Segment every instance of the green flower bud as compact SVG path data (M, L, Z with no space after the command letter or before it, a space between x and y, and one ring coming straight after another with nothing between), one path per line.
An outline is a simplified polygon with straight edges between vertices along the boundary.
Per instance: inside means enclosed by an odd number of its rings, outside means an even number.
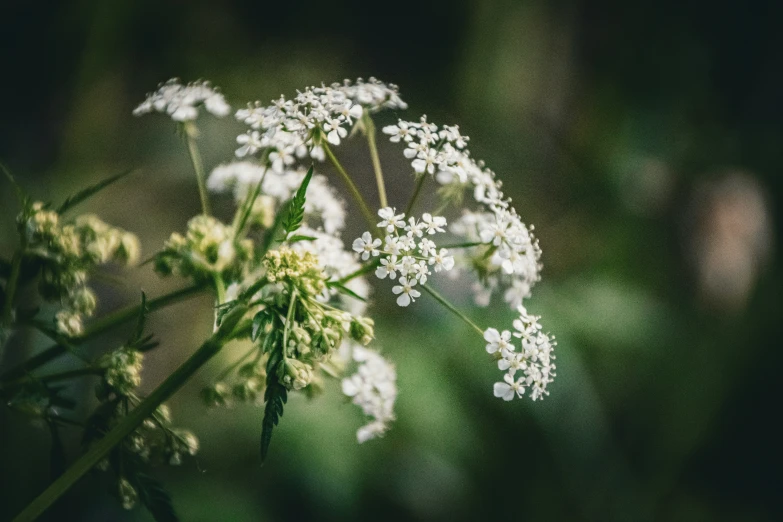
M363 317L354 317L350 325L350 332L351 338L365 346L370 343L374 336L374 322L371 318Z
M300 390L306 387L313 380L313 369L310 365L294 359L286 359L285 364L279 366L278 376L283 384L289 389Z

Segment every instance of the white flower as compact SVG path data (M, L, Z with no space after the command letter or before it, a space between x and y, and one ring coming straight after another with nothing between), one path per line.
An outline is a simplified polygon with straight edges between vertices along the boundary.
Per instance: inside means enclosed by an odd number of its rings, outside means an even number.
M380 261L381 265L377 268L375 273L378 278L383 279L388 275L391 279L395 279L400 268L397 262L397 255L392 255L387 258L381 258Z
M423 256L429 256L436 251L436 246L434 242L424 237L419 243L418 247L420 251Z
M142 103L134 109L133 114L137 116L153 112L165 113L175 121L182 122L195 120L198 115L198 107L203 106L206 111L218 117L225 117L231 109L222 94L205 81L194 82L186 85L181 84L178 79L172 79L160 85L157 91L150 93Z
M404 214L395 215L395 209L391 207L380 208L377 215L383 219L377 226L384 229L389 233L394 232L395 228L405 228Z
M448 271L454 268L455 262L453 256L448 256L447 253L448 253L447 249L440 249L440 252L435 253L429 258L428 262L432 265L434 265L434 270L437 272L444 270Z
M413 288L416 284L416 279L410 280L401 276L399 280L400 284L392 288L392 292L399 295L396 301L399 306L403 307L407 307L411 302L415 302L416 298L420 297L421 293Z
M367 260L371 256L379 256L379 248L381 244L381 240L377 238L373 239L369 232L364 232L361 237L354 240L352 247L354 251L361 254L361 260Z
M409 123L399 119L398 125L391 125L383 127L382 132L386 134L390 135L390 141L395 143L400 142L401 139L407 142L413 140L413 132L415 129L410 126Z
M427 229L427 233L431 235L437 232L445 232L444 228L447 224L445 217L437 216L433 216L427 212L422 215L422 222Z
M353 344L352 357L359 365L356 373L342 380L342 390L345 395L351 398L353 403L361 408L364 414L373 420L357 430L357 441L361 443L381 435L388 429L388 424L395 419L393 410L397 395L396 374L395 368L376 352Z
M507 371L510 375L514 376L517 371L527 367L523 353L507 352L505 356L498 361L498 368L503 371Z
M495 397L501 398L506 401L513 400L515 393L519 398L523 397L525 390L524 386L525 382L523 377L520 377L516 382L511 374L504 374L504 382L495 383L493 389Z
M488 353L493 354L499 351L503 354L514 350L513 345L509 342L511 338L511 332L505 329L502 333L494 328L488 328L484 334L484 338L487 342L486 349Z
M264 147L261 137L258 131L249 131L248 133L237 136L236 140L238 144L243 145L235 151L236 157L242 157L253 154Z

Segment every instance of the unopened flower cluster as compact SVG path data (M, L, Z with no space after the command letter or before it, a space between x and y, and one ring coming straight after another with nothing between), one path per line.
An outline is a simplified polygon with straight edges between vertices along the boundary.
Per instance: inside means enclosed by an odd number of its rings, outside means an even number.
M82 335L84 329L83 322L85 318L92 316L96 308L96 296L88 286L88 273L93 267L113 261L134 265L139 259L139 242L135 235L108 225L92 214L81 215L70 222L64 222L59 214L42 203L34 202L19 215L17 222L24 240L26 253L41 260L41 276L38 290L44 299L59 303L60 309L55 316L55 327L58 333L71 337Z

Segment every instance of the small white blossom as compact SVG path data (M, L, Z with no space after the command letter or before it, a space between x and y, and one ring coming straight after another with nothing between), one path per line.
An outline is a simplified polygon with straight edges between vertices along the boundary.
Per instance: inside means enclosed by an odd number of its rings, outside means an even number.
M507 373L504 377L504 382L495 383L493 389L495 397L501 398L506 401L513 400L515 393L517 397L522 398L525 392L524 383L525 385L525 379L521 377L515 381L513 376Z
M369 232L364 232L362 236L354 241L352 247L354 251L361 254L361 259L366 261L371 256L379 256L379 248L381 244L381 240L377 238L373 239Z
M421 293L413 288L416 284L416 279L411 280L401 276L399 280L399 285L393 287L392 292L399 295L396 302L400 307L407 307L411 302L415 302L416 298L420 297Z
M511 336L511 332L507 330L500 332L494 328L488 328L484 334L484 338L487 342L486 351L491 354L498 352L502 354L515 350L513 346L510 342Z

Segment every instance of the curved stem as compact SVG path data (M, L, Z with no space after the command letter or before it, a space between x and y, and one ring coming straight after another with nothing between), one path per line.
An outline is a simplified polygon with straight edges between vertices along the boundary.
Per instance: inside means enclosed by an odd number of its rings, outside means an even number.
M405 215L407 219L408 214L409 215L415 204L421 191L423 185L427 177L428 177L426 173L420 175L411 198L408 203L405 210Z
M376 142L376 127L368 111L365 110L362 117L374 171L379 194L380 205L382 208L388 206L388 204L384 180Z
M325 153L347 186L352 195L359 205L362 212L372 230L376 227L376 220L372 212L367 205L358 189L350 177L334 155L331 149L324 139L321 144L321 145Z
M336 281L336 283L342 285L351 280L372 271L374 269L379 265L379 258L376 258L371 261L355 271L351 273Z
M32 522L82 477L85 473L91 469L128 435L132 432L166 400L178 390L192 375L221 350L224 344L231 339L235 328L247 309L243 306L238 306L227 315L218 330L205 342L178 368L145 399L125 417L103 438L94 445L39 496L21 513L15 518L13 522Z
M105 371L101 368L87 367L41 376L29 376L20 378L4 384L0 384L0 392L7 389L11 389L30 382L38 382L42 383L59 381L89 375L100 375Z
M471 327L483 337L484 331L463 313L450 303L446 299L433 289L426 285L419 285L441 304Z
M72 345L85 342L124 322L137 317L139 313L141 305L134 305L116 311L105 316L91 325L81 337L72 340ZM67 352L69 345L58 343L37 354L26 361L7 371L1 379L5 381L19 377L30 372ZM149 313L193 296L203 289L203 285L193 285L147 301L146 305Z
M195 140L198 135L198 130L193 122L185 122L184 127L189 154L196 176L203 214L208 216L211 212L206 185L204 169L202 159Z

